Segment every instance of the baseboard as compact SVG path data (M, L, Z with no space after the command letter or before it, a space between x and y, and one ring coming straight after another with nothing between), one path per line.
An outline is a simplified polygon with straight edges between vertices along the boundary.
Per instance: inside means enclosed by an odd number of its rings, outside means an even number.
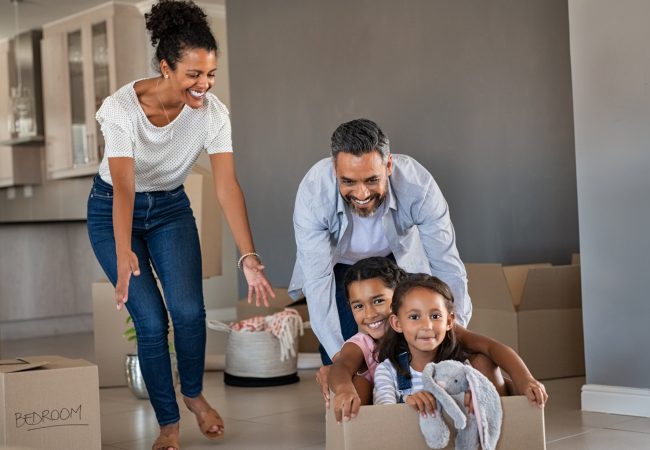
M581 398L582 410L585 411L626 415L642 417L650 417L650 389L635 388L589 384L582 386Z

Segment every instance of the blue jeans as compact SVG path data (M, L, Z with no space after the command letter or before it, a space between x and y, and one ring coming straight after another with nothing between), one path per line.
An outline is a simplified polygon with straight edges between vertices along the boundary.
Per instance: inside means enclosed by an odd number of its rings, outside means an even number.
M333 269L336 287L336 303L342 335L345 341L355 335L358 331L358 327L349 305L343 281L346 272L352 266L347 264L337 263ZM322 345L318 345L323 365L331 365L332 361Z
M193 398L201 394L204 368L206 332L205 325L205 312L202 288L202 265L198 233L188 197L181 186L171 191L135 193L132 232L132 249L138 258L141 274L130 278L127 307L136 329L138 356L143 377L159 424L165 425L177 422L180 418L173 385L168 343L168 313L172 321L182 395ZM99 262L113 286L117 281L117 261L112 219L113 191L111 186L96 176L88 200L88 231L91 245ZM157 286L153 270L159 278L164 294L164 300Z

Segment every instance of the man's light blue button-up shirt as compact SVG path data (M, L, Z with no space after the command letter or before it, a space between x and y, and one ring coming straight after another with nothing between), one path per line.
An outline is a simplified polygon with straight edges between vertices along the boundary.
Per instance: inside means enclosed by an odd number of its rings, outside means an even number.
M310 320L314 332L330 356L336 354L344 343L341 331L335 297L335 284L333 269L350 244L351 231L347 225L351 222L350 211L340 194L332 159L326 158L315 164L304 177L299 187L296 199L293 219L297 249L297 256L289 289L290 295L296 299L303 295L307 298ZM471 318L472 306L467 291L466 272L455 245L455 235L446 201L431 174L410 156L393 154L393 171L390 177L382 224L392 252L398 265L409 273L423 272L436 276L447 283L454 294L457 322L466 327Z

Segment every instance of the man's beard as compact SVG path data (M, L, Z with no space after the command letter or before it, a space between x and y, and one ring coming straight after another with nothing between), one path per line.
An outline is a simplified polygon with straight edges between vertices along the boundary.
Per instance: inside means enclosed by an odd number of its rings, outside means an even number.
M353 213L363 218L370 217L374 215L385 200L386 194L384 193L383 195L377 194L373 194L369 199L368 203L373 203L374 201L374 206L371 208L361 208L356 205L353 200L355 197L351 195L344 196L343 198L345 202L350 208Z

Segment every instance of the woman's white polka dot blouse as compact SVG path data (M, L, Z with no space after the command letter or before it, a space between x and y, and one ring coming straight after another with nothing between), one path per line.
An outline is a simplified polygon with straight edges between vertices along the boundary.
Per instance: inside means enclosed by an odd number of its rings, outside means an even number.
M206 93L204 105L196 110L185 105L180 114L168 125L160 127L151 124L141 107L134 89L135 81L117 90L113 95L106 98L96 115L105 139L105 153L99 169L101 179L112 185L108 164L108 157L130 157L134 159L136 192L162 191L175 189L183 183L203 149L207 150L208 154L232 152L231 128L228 110L216 96L210 93Z

